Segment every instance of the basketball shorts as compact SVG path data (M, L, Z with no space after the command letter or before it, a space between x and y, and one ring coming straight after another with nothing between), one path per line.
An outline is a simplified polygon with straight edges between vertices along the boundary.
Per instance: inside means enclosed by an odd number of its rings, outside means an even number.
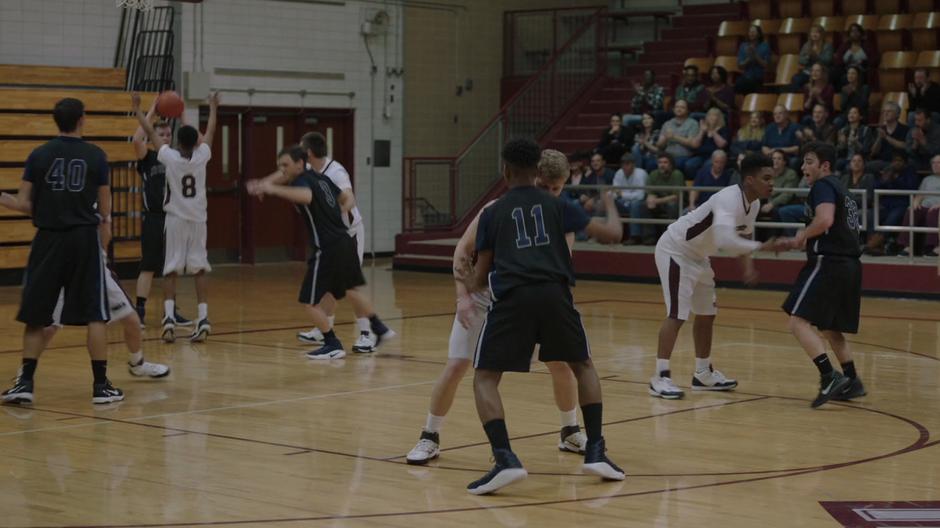
M475 316L472 320L469 328L464 328L455 315L449 341L448 354L448 359L461 359L469 361L473 360L474 350L478 341L490 300L488 295L484 293L475 293L471 296L476 307Z
M550 282L525 285L513 288L491 306L485 318L474 356L474 368L497 371L528 372L535 346L540 345L538 356L539 361L583 362L591 358L587 337L579 314L575 308L569 287L565 284Z
M785 312L808 321L820 330L829 330L857 334L859 324L862 275L861 264L858 258L817 255L815 259L808 261L799 273L795 284L783 306Z
M668 242L663 241L668 237L664 236L659 239L655 249L655 260L662 287L668 317L684 321L689 318L690 313L701 315L713 315L717 314L714 274L708 259L695 259L669 249Z
M165 222L165 262L163 268L164 276L170 273L183 274L195 274L201 271L210 272L211 268L208 261L206 245L207 237L207 228L205 222L194 222L182 219L173 215L166 215Z
M32 244L25 273L21 305L16 319L30 326L46 327L52 324L56 305L62 295L62 307L59 318L61 325L82 326L92 322L108 321L110 317L105 284L107 272L96 226L82 226L65 231L38 230Z
M346 291L364 285L365 281L356 251L356 241L349 237L341 237L337 242L327 248L316 251L308 262L308 268L300 290L298 299L301 304L318 305L325 294L330 293L337 300L344 298Z
M110 312L110 322L119 321L135 313L134 305L127 293L120 285L118 278L111 269L106 269L105 282L107 301ZM64 305L64 290L61 289L58 302L53 313L53 325L62 327L61 316Z
M164 236L165 214L161 213L151 213L145 212L142 219L141 230L141 254L140 271L145 272L152 272L158 275L163 273L164 267L164 248Z

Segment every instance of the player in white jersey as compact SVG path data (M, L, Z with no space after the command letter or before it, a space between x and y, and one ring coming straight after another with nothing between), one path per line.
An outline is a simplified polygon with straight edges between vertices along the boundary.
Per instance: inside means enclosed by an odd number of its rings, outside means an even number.
M186 273L194 275L198 306L198 319L190 339L194 342L203 342L212 330L208 318L208 279L206 275L212 269L208 262L206 246L207 230L206 166L211 158L211 147L216 124L219 95L215 92L209 99L210 109L206 132L202 134L194 127L184 124L178 131L178 150L172 148L158 135L141 110L139 94L133 96L134 109L140 125L147 133L157 150L157 160L167 168L165 174L167 186L164 207L166 213L165 230L166 253L163 274L165 316L163 320L162 338L166 342L173 342L175 338L175 292L177 275Z
M455 279L458 299L457 310L449 339L447 363L433 387L426 423L415 446L406 457L407 464L423 465L440 455L440 432L445 416L451 407L459 384L470 365L486 314L491 302L489 293L480 292L468 293L465 285L459 278L461 271L473 258L479 215L470 224L458 243L454 255ZM555 402L560 412L561 426L558 448L562 451L583 453L587 439L578 424L577 409L578 405L577 380L566 362L548 362L547 366L552 377ZM565 155L558 151L546 149L542 153L536 185L556 196L560 195L569 174L569 166ZM622 236L622 225L611 195L605 193L607 218L593 217L585 229L589 236L608 243L619 242ZM574 240L574 233L567 233L569 248Z
M773 190L773 172L771 158L760 154L748 154L741 163L741 183L721 190L693 211L674 222L660 238L655 248L655 259L664 294L667 316L660 328L655 374L650 381L649 391L651 395L667 399L680 399L685 393L672 382L669 361L680 329L691 313L695 314L693 331L696 365L692 383L692 390L726 391L734 389L738 383L712 367L710 359L713 324L717 313L714 276L709 259L720 251L742 256L743 277L745 284L753 284L757 277L750 255L753 251L775 249L773 240L763 244L743 237L751 234L760 208L760 200L768 198Z

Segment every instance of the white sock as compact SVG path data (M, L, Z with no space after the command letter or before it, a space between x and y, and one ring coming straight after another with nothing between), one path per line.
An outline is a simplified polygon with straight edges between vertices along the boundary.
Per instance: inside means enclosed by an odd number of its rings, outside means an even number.
M330 328L326 330L332 329L335 323L335 316L332 315L328 317Z
M430 433L438 433L442 426L445 418L444 416L436 416L430 413L428 413L426 425L424 430Z
M141 363L143 359L143 355L142 351L137 351L137 352L129 354L129 363L132 365L137 365Z
M360 332L364 332L371 333L371 326L369 318L357 318L356 320L358 328L359 328Z
M200 303L197 305L198 317L199 320L206 319L208 315L208 307L207 303Z
M569 411L560 411L560 421L562 427L574 426L578 426L578 421L577 406L575 408Z
M165 317L175 321L174 315L175 313L175 300L165 300L164 303L165 313Z
M696 357L695 359L696 369L696 373L701 372L709 370L710 364L710 357L704 358L700 358Z
M670 360L668 359L664 359L656 358L656 376L660 377L662 372L670 370L669 364Z

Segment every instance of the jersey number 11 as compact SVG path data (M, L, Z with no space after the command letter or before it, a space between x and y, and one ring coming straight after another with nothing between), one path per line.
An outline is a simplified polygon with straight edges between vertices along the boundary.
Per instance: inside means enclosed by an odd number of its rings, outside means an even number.
M528 235L525 224L525 216L522 207L515 207L512 212L512 216L515 223L517 236L516 243L517 248L522 249L533 246L533 241ZM536 235L534 241L536 246L542 246L550 244L550 239L545 229L543 212L541 203L531 207L530 214L534 220Z

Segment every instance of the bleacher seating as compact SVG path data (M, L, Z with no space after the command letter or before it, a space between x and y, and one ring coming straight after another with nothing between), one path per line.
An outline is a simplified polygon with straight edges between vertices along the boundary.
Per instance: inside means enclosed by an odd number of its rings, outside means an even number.
M905 50L904 33L912 28L913 16L909 14L891 14L880 17L875 31L877 47L881 52L896 51L900 51Z
M913 51L893 51L883 53L880 63L879 82L879 86L882 91L898 91L905 90L907 86L909 70L914 67L917 59L917 52Z
M787 18L782 22L776 38L776 44L777 52L781 54L799 54L802 45L805 37L808 32L812 22L810 18Z
M87 114L84 135L104 150L111 165L113 230L117 238L113 247L117 259L139 259L139 243L135 240L119 240L139 236L140 204L136 174L133 168L136 156L129 138L136 128L136 120L129 116L130 96L124 89L125 70L108 68L79 68L44 66L0 65L0 165L0 191L15 191L20 185L25 159L33 149L58 133L50 112L56 102L65 97L76 97L84 102ZM15 212L4 209L0 215L0 269L25 267L31 240L35 231L30 220ZM142 94L143 104L149 106L156 94Z
M801 67L799 63L799 56L795 54L786 54L780 56L777 62L775 79L773 83L768 83L769 87L781 88L790 85L793 76L800 71Z
M910 32L911 36L911 49L915 50L938 49L938 29L940 29L940 12L922 12L915 15L912 23Z

